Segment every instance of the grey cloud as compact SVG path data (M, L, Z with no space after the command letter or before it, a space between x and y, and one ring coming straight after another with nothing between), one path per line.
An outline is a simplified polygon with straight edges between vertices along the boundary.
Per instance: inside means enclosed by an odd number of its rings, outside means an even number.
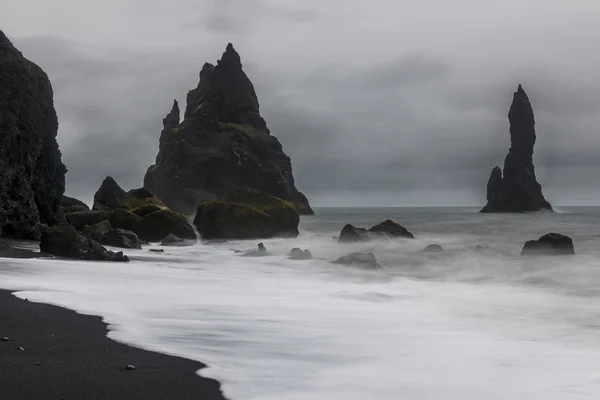
M529 16L527 24L506 19L513 13L508 3L496 4L498 16L475 21L478 35L459 26L472 26L468 12L448 15L454 29L449 29L422 5L400 5L396 2L381 2L379 7L367 7L363 1L348 0L343 11L333 0L295 2L231 0L227 1L175 0L171 16L153 0L138 3L147 5L144 16L131 11L140 25L140 33L116 24L74 32L40 16L35 17L46 34L13 40L25 55L42 66L53 82L60 123L59 142L68 168L67 193L90 199L105 175L112 175L128 188L140 185L146 168L154 162L163 118L175 97L184 104L187 91L196 85L201 64L218 60L227 42L232 41L240 53L244 68L256 87L265 120L292 160L297 185L316 205L481 204L485 201L485 185L492 167L502 164L510 145L507 113L516 86L523 84L532 101L536 117L538 139L534 156L538 177L551 202L597 202L600 189L598 176L600 144L600 83L595 78L600 59L590 50L599 31L590 18L578 20L577 26L556 22L565 21L561 12ZM118 41L97 39L113 29L123 38ZM464 7L482 7L480 2L463 0ZM572 14L584 13L583 4L573 5ZM25 36L30 33L14 24L13 31ZM581 24L586 36L576 35Z

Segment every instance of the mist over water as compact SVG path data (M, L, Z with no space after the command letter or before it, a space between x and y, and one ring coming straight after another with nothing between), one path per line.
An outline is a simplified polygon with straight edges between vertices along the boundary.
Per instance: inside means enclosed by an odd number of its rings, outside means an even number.
M572 208L556 214L482 215L472 208L424 209L319 209L316 216L302 218L300 238L263 241L273 256L264 258L239 257L232 249L254 249L257 241L237 242L166 249L164 254L132 250L130 264L119 264L47 260L2 260L0 287L19 290L19 297L65 306L83 313L102 315L110 325L110 337L136 346L203 361L210 366L199 373L222 381L225 394L233 400L310 399L541 399L598 399L600 387L600 208ZM368 227L389 218L405 226L416 236L416 240L387 240L358 244L339 244L333 239L345 223ZM577 255L570 257L523 259L518 256L524 242L554 230L573 237ZM370 271L329 264L331 260L354 251L374 251L383 270ZM309 248L316 260L296 261L286 258L292 247ZM445 248L444 254L427 254L420 251L433 242Z

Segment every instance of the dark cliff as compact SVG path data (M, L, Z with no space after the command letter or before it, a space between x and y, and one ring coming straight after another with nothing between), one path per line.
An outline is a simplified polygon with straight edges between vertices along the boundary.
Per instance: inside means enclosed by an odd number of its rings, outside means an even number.
M52 86L45 72L23 56L0 30L0 227L3 236L31 239L39 238L39 222L46 223L54 213L60 212L60 199L64 192L66 169L61 160L61 155L56 139L58 128L58 119L54 108Z
M534 113L527 95L520 84L518 89L514 94L513 101L508 114L510 126L511 147L505 159L503 173L498 166L492 170L487 186L487 205L480 211L485 212L524 212L529 211L552 210L550 203L543 197L541 185L537 182L533 160L533 153L536 140Z
M180 109L176 100L169 114L164 118L156 163L148 169L144 179L144 187L154 193L170 208L181 213L192 214L200 203L225 196L235 189L256 189L289 201L294 204L300 214L313 214L305 196L296 189L290 158L284 153L281 143L270 132L265 121L260 115L258 99L253 85L243 70L239 55L230 43L217 65L205 64L200 73L200 81L196 89L189 91L183 121L180 122Z

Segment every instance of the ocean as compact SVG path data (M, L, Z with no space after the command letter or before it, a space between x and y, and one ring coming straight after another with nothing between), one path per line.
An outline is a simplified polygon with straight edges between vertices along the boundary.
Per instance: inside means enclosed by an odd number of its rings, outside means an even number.
M199 374L220 380L226 396L233 400L285 400L541 399L598 399L600 395L600 208L562 208L559 213L507 214L479 214L477 208L380 208L316 209L316 215L302 218L299 238L263 240L272 256L262 258L242 257L233 250L254 249L259 241L237 241L180 248L165 248L165 253L151 253L147 249L126 251L132 260L129 264L49 260L1 260L0 288L18 290L18 297L63 306L85 314L101 315L110 327L110 338L145 349L186 357L209 364ZM417 239L383 240L357 244L339 244L333 239L347 222L367 228L389 218L407 227ZM549 232L559 232L573 237L577 254L571 257L519 258L523 243ZM355 251L374 252L382 270L364 270L329 263L337 258ZM316 259L308 261L288 260L287 255L293 247L309 248ZM446 250L441 255L421 252L426 245L436 243Z

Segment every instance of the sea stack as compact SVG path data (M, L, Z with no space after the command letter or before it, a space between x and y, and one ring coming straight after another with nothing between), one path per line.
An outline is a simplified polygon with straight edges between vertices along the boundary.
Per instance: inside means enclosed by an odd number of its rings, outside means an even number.
M232 45L228 44L226 49L216 66L208 63L202 67L198 87L188 92L183 121L180 121L180 111L178 101L174 102L171 110L163 121L163 129L160 136L159 149L155 164L148 169L144 179L144 187L155 194L171 209L189 215L194 214L201 203L226 196L236 189L255 189L291 202L300 214L313 214L305 196L296 189L290 159L284 152L278 139L272 135L259 111L259 102L253 85L243 70L240 57Z
M39 239L40 235L39 223L49 223L55 213L60 213L60 201L65 189L65 179L66 169L61 160L61 153L56 139L58 128L58 121L53 102L53 90L48 77L42 69L27 59L13 45L1 30L0 32L0 232L2 236L27 239Z
M553 211L550 203L543 197L541 185L537 181L533 161L533 151L536 139L534 114L528 97L520 84L514 95L513 101L508 114L510 125L511 146L504 162L504 172L497 165L492 171L487 186L487 205L480 211L485 213L502 212L522 212L548 210Z

